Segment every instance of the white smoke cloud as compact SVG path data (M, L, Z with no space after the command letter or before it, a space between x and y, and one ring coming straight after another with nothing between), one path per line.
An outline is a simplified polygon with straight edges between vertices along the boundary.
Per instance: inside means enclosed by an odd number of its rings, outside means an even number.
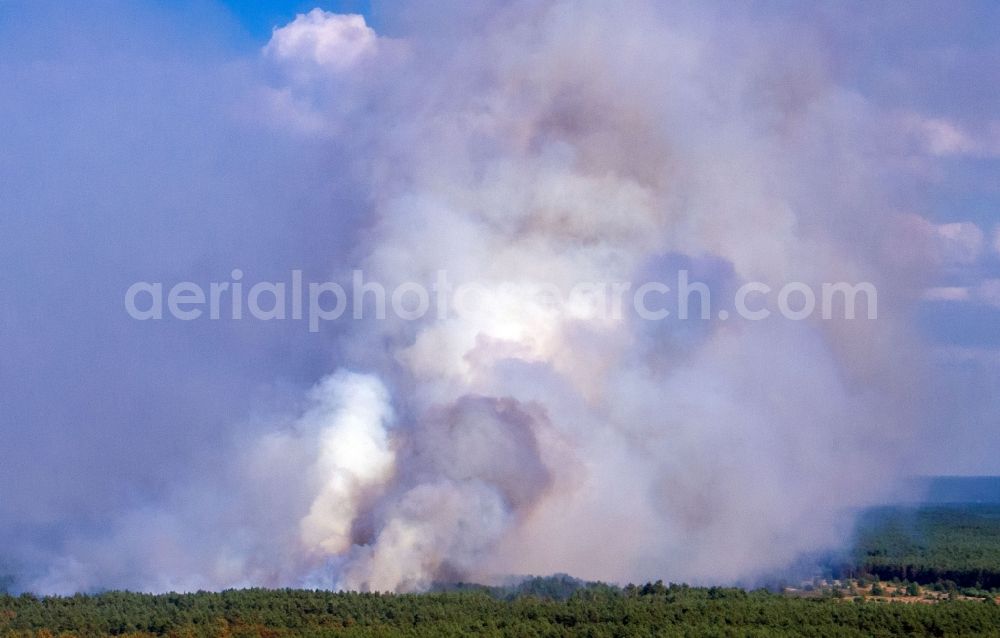
M359 514L394 472L395 454L390 443L390 431L395 419L385 387L373 376L340 371L322 380L310 391L303 415L284 424L272 424L272 431L262 437L239 444L215 472L202 474L199 480L181 482L162 506L138 508L112 523L109 537L74 537L63 555L29 585L34 591L69 592L115 586L158 591L301 582L330 556L350 548L354 523Z
M914 113L906 113L901 119L904 128L912 133L929 154L940 157L961 157L965 156L989 158L1000 154L1000 123L991 120L978 132L970 132L961 123L941 117L930 117Z
M623 318L600 325L546 312L529 292L542 281L565 287L582 280L630 280L665 253L708 254L732 264L735 280L755 278L774 283L882 277L877 256L854 252L856 235L884 235L877 184L865 179L866 141L879 115L804 60L776 68L767 44L750 26L738 35L758 57L736 59L696 26L672 23L648 5L626 14L554 2L529 11L522 6L505 9L443 51L435 40L410 42L414 57L387 77L394 97L370 118L395 124L376 144L393 165L372 160L376 215L363 265L370 277L391 284L414 279L429 285L440 268L459 281L512 281L516 284L486 296L485 312L408 324L390 321L363 326L354 342L389 344L381 364L363 344L353 355L394 379L414 425L396 432L404 453L384 498L363 516L365 529L333 580L341 587L410 590L440 578L557 571L618 580L661 577L702 582L748 578L785 565L801 553L837 543L849 509L875 499L890 482L906 437L905 391L884 374L897 365L906 336L891 318L872 326L777 323L762 327L712 328L671 357L656 357L657 343L671 335ZM474 401L507 403L516 420L467 410ZM942 239L973 251L965 226L941 228Z
M919 366L906 327L906 300L887 289L877 322L652 323L621 316L597 323L549 311L533 294L543 282L567 288L580 281L623 281L665 273L669 257L723 264L720 288L755 279L768 283L854 281L911 287L889 249L899 220L885 213L882 113L829 77L822 56L747 18L713 26L687 10L550 1L494 4L486 14L429 10L405 25L408 54L381 65L379 40L360 17L313 11L276 30L264 54L288 67L295 102L289 116L317 115L335 143L357 152L349 167L368 187L355 253L367 277L389 286L408 280L433 285L435 273L445 269L453 281L513 282L487 295L479 312L444 318L358 322L333 339L347 369L317 384L300 415L272 421L269 432L243 442L212 475L177 487L160 505L122 518L106 538L71 543L34 586L47 592L114 585L158 589L292 583L383 590L415 590L442 578L483 579L511 573L569 572L589 579L712 582L752 579L843 539L852 511L889 491L905 457ZM960 260L983 244L965 225L938 230ZM343 94L308 90L308 82L325 86L334 75Z
M976 224L969 222L957 222L938 225L935 229L939 239L938 243L941 259L946 262L964 264L973 263L979 259L983 253L985 236L982 230Z
M923 217L916 215L908 215L902 225L915 231L916 237L908 237L907 242L917 242L917 250L922 258L933 260L935 265L941 267L956 267L974 264L980 260L989 248L986 234L976 223L967 221L937 224Z
M332 13L317 8L305 14L300 14L288 25L274 29L271 39L264 49L264 54L282 63L299 68L323 68L338 72L342 72L353 67L376 53L378 47L376 34L366 23L363 16L355 14L344 15Z
M391 475L395 459L384 427L393 419L387 392L375 378L340 373L326 380L312 391L317 406L300 420L299 425L307 430L319 429L321 433L318 438L318 458L310 471L321 486L308 514L301 522L303 543L309 548L333 554L345 551L351 545L351 526L359 514L360 500L366 489L383 484Z
M935 287L927 289L923 295L924 299L930 301L965 301L970 299L970 292L968 287L958 286L948 286L946 287Z

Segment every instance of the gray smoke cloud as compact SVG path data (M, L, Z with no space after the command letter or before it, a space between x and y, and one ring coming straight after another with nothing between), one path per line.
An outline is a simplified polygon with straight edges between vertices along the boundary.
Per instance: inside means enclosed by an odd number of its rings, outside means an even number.
M900 221L892 205L908 160L899 157L882 110L839 81L819 37L793 16L724 15L687 5L551 1L403 7L376 31L360 17L314 11L276 29L266 47L242 60L182 61L160 90L190 96L197 80L212 88L203 97L131 103L127 83L95 106L98 131L155 129L164 120L155 169L138 168L132 195L92 178L103 170L124 171L129 144L82 168L80 215L65 223L94 225L155 247L113 252L87 273L113 309L78 322L81 331L110 319L121 338L66 346L62 352L114 366L135 356L131 385L115 384L113 400L100 375L70 383L84 396L20 399L14 409L45 410L71 471L89 477L75 493L61 479L30 502L3 502L9 560L23 588L60 592L116 587L156 590L292 584L378 590L420 590L435 581L558 572L619 582L661 578L698 583L748 581L843 540L854 509L882 498L906 469L921 363L907 317L921 274L898 248ZM441 269L454 281L511 282L463 315L340 322L305 338L301 326L247 323L135 325L121 311L120 295L132 280L227 276L237 266L266 280L290 266L348 282L353 267L389 287L412 280L430 287ZM879 320L660 322L553 312L533 294L541 281L568 288L580 281L635 281L667 274L681 262L722 291L755 280L780 288L786 282L872 281L879 289ZM3 489L60 475L58 466L40 470L9 449ZM133 50L111 45L127 78L146 73L150 44L131 43ZM63 433L70 417L92 424L96 449L82 455ZM5 322L16 346L39 328L15 308ZM35 251L38 240L9 220L14 253ZM5 393L42 387L0 367ZM73 127L79 149L59 170L104 143ZM133 447L114 443L123 430L101 422L131 423ZM92 405L94 414L52 415L58 406ZM68 370L58 359L44 359L38 375ZM161 174L162 191L135 185ZM73 80L48 75L33 88ZM4 105L16 113L38 96ZM36 195L24 195L35 206L52 206ZM120 228L132 208L141 219ZM8 411L3 431L18 432Z

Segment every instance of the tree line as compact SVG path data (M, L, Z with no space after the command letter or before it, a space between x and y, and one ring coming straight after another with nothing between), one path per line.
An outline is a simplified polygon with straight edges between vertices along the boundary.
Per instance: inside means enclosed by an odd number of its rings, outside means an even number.
M584 584L564 598L470 590L418 594L340 593L327 591L254 589L157 595L121 592L66 597L0 596L0 636L26 638L122 636L133 638L166 636L180 638L264 638L348 636L596 636L840 636L1000 636L1000 606L989 602L950 601L932 605L866 602L829 598L802 599L769 592L714 587L698 588L659 582L621 588L599 584ZM536 580L532 587L548 586Z

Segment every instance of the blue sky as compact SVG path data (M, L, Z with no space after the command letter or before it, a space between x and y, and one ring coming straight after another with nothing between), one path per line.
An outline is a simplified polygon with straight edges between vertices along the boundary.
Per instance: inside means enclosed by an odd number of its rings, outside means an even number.
M246 30L256 39L261 42L266 42L273 28L288 23L297 13L304 13L316 7L336 13L356 13L364 15L369 19L373 18L371 0L336 0L330 1L268 0L259 2L252 0L221 0L222 4L237 17Z

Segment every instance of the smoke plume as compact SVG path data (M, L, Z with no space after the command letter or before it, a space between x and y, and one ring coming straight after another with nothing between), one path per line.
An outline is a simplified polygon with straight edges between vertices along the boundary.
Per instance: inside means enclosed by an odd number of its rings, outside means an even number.
M412 281L431 289L441 270L455 283L484 283L478 306L465 313L431 314L416 320L346 317L287 351L275 327L256 379L220 389L243 407L210 415L235 425L201 443L194 435L177 444L209 451L185 468L177 460L162 470L172 477L136 503L124 498L104 520L14 553L23 588L52 591L122 587L158 590L261 585L301 585L412 592L438 581L561 572L609 581L747 582L844 540L853 509L878 500L901 473L920 374L905 314L917 278L892 247L897 222L886 176L899 169L880 109L839 81L819 35L791 17L726 15L691 5L549 1L414 5L384 19L377 33L362 17L314 11L278 28L253 63L217 72L235 75L225 116L286 141L290 159L300 145L316 160L307 176L282 175L283 190L307 192L308 223L275 209L273 224L302 228L257 273L293 267L348 283L355 267L388 289ZM679 266L710 286L714 301L750 280L768 284L872 281L878 288L879 319L646 321L631 315L594 318L575 305L557 313L534 293L544 282L567 290L579 282L674 281ZM286 384L280 391L266 391L268 365L298 357L310 365L272 375ZM245 171L248 183L280 170L281 158ZM349 184L350 194L319 198L335 184ZM307 379L317 380L303 399L290 391ZM251 254L265 239L225 254Z

